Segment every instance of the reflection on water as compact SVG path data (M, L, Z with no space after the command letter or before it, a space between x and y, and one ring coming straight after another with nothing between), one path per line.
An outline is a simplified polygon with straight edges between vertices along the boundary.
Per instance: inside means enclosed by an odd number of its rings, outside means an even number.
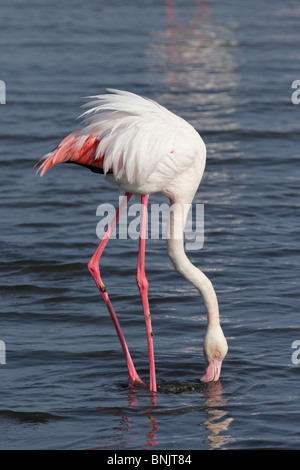
M149 420L148 425L147 423L145 427L149 429L147 433L147 440L146 445L142 448L146 449L150 450L150 449L158 444L158 440L156 434L159 428L157 424L157 420L152 416L152 414L151 410L147 410L146 414Z
M206 391L203 394L205 397L204 403L206 408L207 418L202 424L207 429L208 433L204 442L209 448L214 449L220 448L229 442L234 441L229 434L219 434L228 431L230 425L233 421L233 417L226 417L228 412L221 408L225 405L227 400L222 395L222 389L221 382L219 381L215 383L208 383Z
M154 418L153 413L153 409L157 414L161 410L154 408L156 404L157 394L155 393L149 392L149 399L152 408L146 409L142 414L147 417L145 425L146 434L145 443L143 446L143 450L149 450L158 444L157 433L159 427L157 423L157 419ZM129 388L128 393L128 403L130 407L139 407L138 398L138 389L134 388Z
M171 93L167 92L156 98L174 108L180 107L180 114L188 119L196 129L207 130L234 130L238 125L230 118L235 109L232 93L239 80L234 59L231 50L239 44L233 37L233 32L229 27L219 26L214 22L210 7L210 1L194 1L194 9L189 9L184 16L176 14L176 1L166 0L165 4L166 22L166 30L158 32L159 40L153 41L150 45L150 54L153 61L153 65L150 71L151 75L156 74L158 79L166 84L168 89ZM189 119L190 109L194 109L193 117ZM232 28L236 27L237 23L233 23Z
M215 383L192 385L176 383L166 384L154 398L153 394L149 392L150 407L144 407L139 405L139 394L141 390L137 388L128 388L128 409L123 409L117 408L113 411L116 418L116 424L110 428L112 443L112 447L116 449L125 449L134 446L135 435L138 431L135 427L135 414L128 416L130 408L138 414L145 417L144 424L145 436L143 450L149 450L161 444L159 439L160 417L160 413L173 415L178 413L182 413L182 409L176 410L171 409L167 411L155 406L160 400L161 393L169 395L171 401L174 394L182 394L187 392L196 393L203 397L203 402L197 406L192 405L185 408L185 413L189 412L193 413L193 420L197 414L199 418L198 425L206 429L205 435L202 439L204 445L210 449L216 449L221 447L233 440L229 433L229 427L233 420L224 409L227 401L222 394L222 386L220 381ZM98 448L112 448L109 446L101 447L101 443ZM144 401L144 391L140 401ZM106 435L104 441L107 443L108 439ZM102 442L102 436L98 439ZM104 410L97 410L100 412Z

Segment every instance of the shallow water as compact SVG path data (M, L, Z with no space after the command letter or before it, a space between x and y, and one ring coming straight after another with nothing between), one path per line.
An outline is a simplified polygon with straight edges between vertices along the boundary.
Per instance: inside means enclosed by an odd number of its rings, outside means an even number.
M0 364L0 425L2 449L151 449L158 450L299 448L299 366L297 351L291 344L300 339L299 304L299 157L300 106L292 104L292 81L299 79L298 29L300 8L296 1L248 2L228 1L172 2L153 0L145 2L53 2L43 6L36 0L26 3L19 1L2 6L0 76L6 85L6 105L0 105L1 223L1 304L0 339L6 346L6 364ZM205 205L205 243L201 250L188 252L189 258L209 276L217 290L223 327L230 349L223 366L221 380L214 384L199 383L205 368L202 345L206 324L204 305L195 290L175 272L167 257L164 240L148 240L146 263L155 345L158 392L155 398L147 390L128 388L126 367L112 323L86 266L99 241L96 235L96 209L100 203L118 204L119 193L100 177L80 167L56 167L42 179L36 176L32 165L74 127L84 96L102 93L106 87L126 89L154 98L193 123L207 145L208 157L205 175L194 201ZM111 240L102 259L102 272L140 376L148 381L148 364L143 313L135 280L138 240ZM165 202L160 195L153 195L151 202Z

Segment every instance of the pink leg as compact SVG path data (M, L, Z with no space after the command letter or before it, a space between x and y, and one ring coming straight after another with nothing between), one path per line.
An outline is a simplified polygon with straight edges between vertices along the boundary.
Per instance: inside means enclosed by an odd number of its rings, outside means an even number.
M146 328L149 357L150 379L150 391L156 392L157 390L156 384L154 356L153 339L153 334L151 324L151 319L148 298L148 282L145 273L145 247L147 216L148 196L142 196L141 201L141 216L140 227L139 250L137 272L137 282L140 292L144 313Z
M126 193L113 219L99 245L88 264L88 268L93 277L96 284L103 298L112 319L118 335L125 357L129 373L129 385L138 384L144 384L137 374L130 354L123 334L120 327L118 320L111 303L105 286L101 279L99 264L100 258L109 239L117 223L131 196L131 193Z

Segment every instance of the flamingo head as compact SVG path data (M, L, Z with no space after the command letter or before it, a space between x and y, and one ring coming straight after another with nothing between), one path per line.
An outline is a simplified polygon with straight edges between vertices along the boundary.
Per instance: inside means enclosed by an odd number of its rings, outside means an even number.
M207 368L204 375L201 379L202 382L218 381L220 375L222 362L227 353L228 349L227 342L222 330L219 325L216 327L208 327L204 340L203 349L204 355L208 364Z

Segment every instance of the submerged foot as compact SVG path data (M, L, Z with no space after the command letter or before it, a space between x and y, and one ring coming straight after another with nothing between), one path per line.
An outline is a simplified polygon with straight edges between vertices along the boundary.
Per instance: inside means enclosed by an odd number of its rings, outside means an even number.
M128 383L129 381L129 386L132 387L139 386L144 388L148 388L148 385L140 379L140 378L136 373L136 376L132 377L129 376Z

